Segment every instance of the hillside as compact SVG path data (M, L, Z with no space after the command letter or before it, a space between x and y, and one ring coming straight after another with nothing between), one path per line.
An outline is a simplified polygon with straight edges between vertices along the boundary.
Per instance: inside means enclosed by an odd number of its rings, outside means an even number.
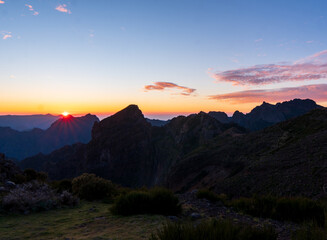
M205 186L213 188L216 192L223 192L235 196L242 196L254 194L297 195L302 195L319 197L326 194L327 164L327 109L317 109L305 115L273 126L260 131L241 136L237 138L225 138L218 137L210 146L204 147L199 151L194 152L174 167L170 174L168 185L176 191L184 191Z

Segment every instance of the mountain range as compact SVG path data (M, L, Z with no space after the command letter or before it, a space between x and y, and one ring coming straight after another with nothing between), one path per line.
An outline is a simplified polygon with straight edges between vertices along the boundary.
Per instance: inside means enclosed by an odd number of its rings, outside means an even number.
M50 115L52 114L48 114L44 115L4 115L0 116L0 127L9 127L13 129L13 130L22 131L28 131L37 128L44 130L48 129L51 125L54 122L60 118L60 116Z
M222 112L216 112L212 111L208 113L211 116L223 123L227 123L231 122L236 123L241 126L252 131L259 130L264 128L275 124L304 114L314 109L321 108L323 107L318 105L312 100L308 99L303 100L299 99L294 99L294 100L282 102L275 105L264 102L260 105L251 110L251 112L244 114L238 111L235 111L232 117L228 117L226 113Z
M327 134L327 110L317 105L311 100L294 100L273 106L265 103L252 111L253 116L258 116L270 123L282 118L266 117L270 115L269 108L273 111L282 111L286 121L258 131L250 132L246 129L230 121L223 123L209 114L202 112L185 117L181 116L172 119L166 124L160 127L152 126L144 117L140 109L135 105L131 105L114 115L94 124L92 131L92 138L89 143L66 146L47 155L41 154L25 159L20 163L23 168L31 167L41 171L46 171L52 179L72 178L86 172L91 172L126 186L136 187L143 186L165 185L175 190L181 192L201 187L212 187L218 192L223 192L233 195L243 195L257 193L268 193L280 195L289 195L300 194L309 196L323 194L327 170ZM301 115L303 109L309 109L305 115Z
M55 150L64 146L79 142L86 143L91 139L91 130L94 123L100 121L96 116L88 114L82 117L74 117L70 115L69 116L60 118L53 122L49 128L45 130L35 128L29 131L18 131L8 127L0 127L0 152L11 158L19 160L41 153L50 153Z

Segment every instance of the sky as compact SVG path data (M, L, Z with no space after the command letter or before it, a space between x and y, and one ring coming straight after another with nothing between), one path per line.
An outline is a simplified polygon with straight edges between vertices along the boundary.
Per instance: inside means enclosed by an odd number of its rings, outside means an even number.
M81 114L92 113L102 116L109 115L120 110L130 104L137 104L146 116L165 119L175 115L195 113L201 111L224 111L231 115L235 110L247 112L264 101L274 103L290 100L296 98L310 98L327 107L327 1L276 0L272 1L237 0L92 0L0 0L0 114L59 114L66 111L72 114Z

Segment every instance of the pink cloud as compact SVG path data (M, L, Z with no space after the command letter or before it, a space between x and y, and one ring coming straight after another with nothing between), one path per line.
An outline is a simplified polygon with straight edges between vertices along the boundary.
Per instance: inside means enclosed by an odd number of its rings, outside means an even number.
M318 101L327 101L327 84L318 84L314 85L306 85L297 87L281 88L277 89L255 90L249 90L230 93L225 94L221 94L209 96L209 99L213 100L224 101L234 104L249 103L253 103L265 101L275 102L279 101L283 101L296 98L300 98L304 99L309 98Z
M33 5L25 4L26 7L31 11L32 11L34 16L40 15L39 14L39 12L35 11L32 6Z
M213 76L217 81L226 82L230 82L235 85L260 85L283 82L290 81L318 80L327 78L327 50L323 51L315 54L304 59L299 60L291 64L272 64L258 65L246 68L231 70L220 72L213 74Z
M55 9L60 12L71 14L71 11L68 9L66 4L62 4L58 5Z
M6 2L1 0L0 0L0 4L4 4Z
M175 89L182 90L180 93L180 95L188 96L195 92L196 90L197 89L187 88L189 87L180 86L174 83L168 82L156 82L152 85L147 85L144 87L146 91L155 90L163 91L166 89Z
M260 39L256 39L255 42L260 42L264 40L262 39L261 37Z
M0 32L1 36L2 34L2 39L5 40L12 37L12 36L11 32L7 32L3 31L4 32Z

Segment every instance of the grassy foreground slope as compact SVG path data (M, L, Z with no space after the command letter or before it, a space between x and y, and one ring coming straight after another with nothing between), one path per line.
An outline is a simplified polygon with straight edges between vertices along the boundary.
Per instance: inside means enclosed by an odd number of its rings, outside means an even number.
M35 213L28 215L16 215L10 216L0 215L0 239L59 239L95 239L99 240L110 239L148 239L152 232L155 232L158 227L166 221L164 216L150 215L139 215L127 217L114 216L109 212L110 205L98 202L82 202L79 206L75 208L55 210L45 212Z

